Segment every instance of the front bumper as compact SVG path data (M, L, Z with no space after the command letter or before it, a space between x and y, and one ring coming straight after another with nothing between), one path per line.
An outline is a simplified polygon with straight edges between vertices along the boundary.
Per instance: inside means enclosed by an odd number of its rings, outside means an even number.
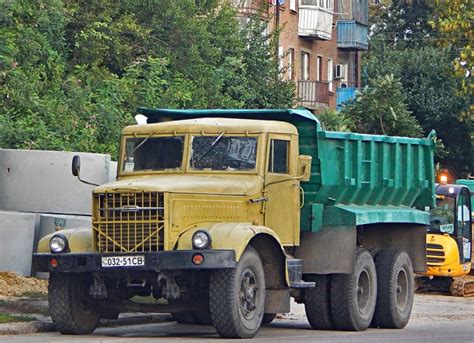
M235 260L235 252L232 250L179 250L175 251L168 251L137 253L114 253L110 254L88 253L61 253L57 254L45 253L41 253L33 254L33 261L32 268L34 272L113 272L148 271L159 272L169 270L202 270L235 268L237 264ZM144 265L138 266L102 267L102 257L128 256L132 257L139 256L144 256L145 260ZM200 265L193 264L192 257L197 253L202 255L204 259ZM51 261L53 258L57 261L56 267L51 267Z

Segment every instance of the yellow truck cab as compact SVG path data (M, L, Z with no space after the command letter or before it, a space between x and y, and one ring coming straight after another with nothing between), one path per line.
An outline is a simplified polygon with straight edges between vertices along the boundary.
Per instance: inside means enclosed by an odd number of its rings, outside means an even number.
M403 328L408 322L413 302L413 271L425 271L425 237L430 215L422 210L433 205L433 140L324 131L311 113L304 110L168 110L138 109L152 123L127 127L122 131L117 181L94 188L92 196L92 228L59 231L42 239L33 260L35 270L50 272L49 299L53 323L61 333L80 334L93 332L100 318L112 318L125 311L168 312L179 322L212 324L223 338L253 338L261 325L270 322L276 314L290 312L290 297L304 304L309 322L314 329L364 330L369 326ZM80 177L80 163L76 157L72 172Z

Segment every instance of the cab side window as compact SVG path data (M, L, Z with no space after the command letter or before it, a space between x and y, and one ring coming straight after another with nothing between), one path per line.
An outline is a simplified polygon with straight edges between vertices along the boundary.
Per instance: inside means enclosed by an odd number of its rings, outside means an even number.
M288 151L289 153L289 141L274 139L270 139L270 152L268 168L268 172L272 173L283 174L289 174Z

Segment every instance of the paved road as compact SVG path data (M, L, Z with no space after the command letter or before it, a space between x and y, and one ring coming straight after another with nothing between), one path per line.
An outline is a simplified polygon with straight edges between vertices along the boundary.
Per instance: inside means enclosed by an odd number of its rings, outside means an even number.
M364 332L316 331L311 329L304 316L304 308L300 305L292 305L292 313L273 322L270 326L262 328L254 341L259 342L380 342L474 342L474 298L464 299L445 296L417 295L411 321L404 330L395 330L371 329ZM211 326L178 325L174 322L116 327L105 327L97 329L92 336L64 336L54 332L38 334L13 336L0 336L0 342L115 342L119 343L128 342L155 342L176 341L197 342L210 341L217 342L230 340L221 340Z

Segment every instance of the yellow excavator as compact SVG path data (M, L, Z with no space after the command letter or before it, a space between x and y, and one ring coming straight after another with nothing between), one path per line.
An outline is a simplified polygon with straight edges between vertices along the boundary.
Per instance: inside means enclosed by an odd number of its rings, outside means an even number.
M472 268L472 218L471 195L469 188L463 185L455 184L437 184L435 189L436 193L436 207L431 210L430 226L428 230L426 239L427 253L427 271L417 278L418 292L431 291L448 292L456 296L474 296L474 275L469 275Z

